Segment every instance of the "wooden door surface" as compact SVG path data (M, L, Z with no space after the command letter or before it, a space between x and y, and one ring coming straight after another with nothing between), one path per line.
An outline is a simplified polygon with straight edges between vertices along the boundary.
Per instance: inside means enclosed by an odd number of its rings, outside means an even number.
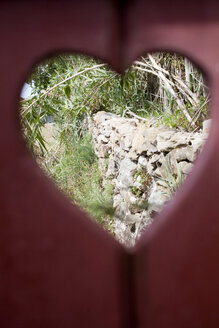
M115 328L119 327L182 328L219 327L219 220L218 209L219 187L219 7L218 1L174 1L168 0L138 1L102 1L98 0L62 1L39 1L0 1L0 72L1 116L0 139L1 158L0 165L0 327L5 328L63 327ZM207 143L190 176L174 199L161 214L151 230L141 238L134 250L128 252L57 191L54 185L41 171L29 153L22 137L19 119L19 96L22 85L36 63L45 58L64 51L91 55L107 62L117 71L122 72L138 57L152 51L175 51L187 56L197 64L206 74L211 90L211 104L212 126Z

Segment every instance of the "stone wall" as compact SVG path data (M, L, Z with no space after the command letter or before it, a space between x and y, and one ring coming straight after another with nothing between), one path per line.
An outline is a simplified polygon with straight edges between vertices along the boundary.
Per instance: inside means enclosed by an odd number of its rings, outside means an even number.
M99 112L94 116L90 126L94 148L99 161L99 166L102 173L104 183L112 183L114 187L113 203L115 208L115 216L114 220L115 236L119 241L127 246L132 246L140 235L151 223L156 212L159 212L166 202L170 199L171 195L183 179L186 177L193 167L193 163L200 151L207 137L210 123L210 120L205 122L203 131L192 133L171 129L163 126L159 126L157 121L154 119L142 121L136 118L131 119L123 118L111 113Z

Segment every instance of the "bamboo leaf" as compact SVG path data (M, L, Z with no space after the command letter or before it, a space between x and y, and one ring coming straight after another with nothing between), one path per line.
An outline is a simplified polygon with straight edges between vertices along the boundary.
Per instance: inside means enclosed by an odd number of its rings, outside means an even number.
M64 91L68 99L70 98L71 90L70 86L68 85L64 87Z

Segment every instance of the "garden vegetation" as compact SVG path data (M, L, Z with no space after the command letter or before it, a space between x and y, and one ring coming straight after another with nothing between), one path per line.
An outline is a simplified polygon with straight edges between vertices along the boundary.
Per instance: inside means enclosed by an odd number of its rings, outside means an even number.
M112 196L113 188L111 184L103 186L96 156L93 150L90 136L87 129L87 119L99 111L107 111L124 117L153 118L160 124L188 131L195 131L199 129L203 121L208 118L209 91L203 76L200 71L188 59L176 54L162 52L150 54L135 61L132 66L121 75L115 72L106 64L92 58L80 55L61 55L43 62L34 68L33 73L28 82L31 86L34 94L29 98L21 101L21 118L24 136L31 150L37 154L38 159L48 175L54 179L61 190L65 191L68 196L107 228L111 229L113 211ZM59 129L58 140L61 150L54 154L49 151L41 130L49 119L58 125Z

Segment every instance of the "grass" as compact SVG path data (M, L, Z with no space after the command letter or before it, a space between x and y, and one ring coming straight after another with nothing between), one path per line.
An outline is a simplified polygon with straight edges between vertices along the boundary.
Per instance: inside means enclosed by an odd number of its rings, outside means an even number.
M47 174L54 180L57 185L72 201L78 205L92 217L96 221L100 223L108 230L112 230L112 222L111 218L114 213L112 196L113 194L113 187L110 183L103 187L102 184L102 179L100 171L98 167L98 160L94 152L91 141L91 135L85 134L82 138L70 144L71 137L69 138L65 145L65 149L55 160L51 161L48 160L48 156L51 156L49 151L45 156L44 154L43 162L47 161L51 164L46 167Z
M168 197L172 197L175 194L182 184L184 178L178 163L175 160L172 164L170 158L166 158L164 159L162 165L164 169L163 176L162 178L158 178L158 180L165 182L167 190L165 193L166 193Z

